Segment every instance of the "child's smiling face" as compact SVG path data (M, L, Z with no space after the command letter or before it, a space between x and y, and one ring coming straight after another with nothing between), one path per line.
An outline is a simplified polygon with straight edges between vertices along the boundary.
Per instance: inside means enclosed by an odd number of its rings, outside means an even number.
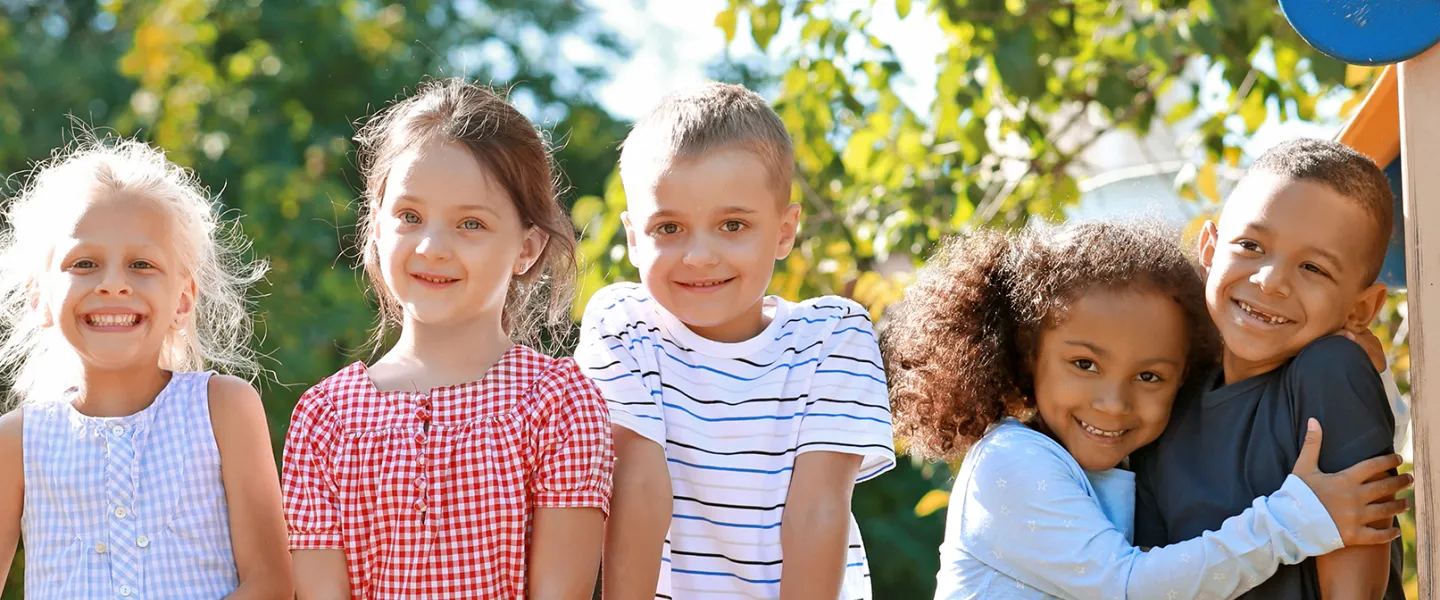
M194 306L196 290L175 247L174 220L157 201L124 193L99 193L85 203L71 226L64 230L52 250L47 270L42 276L38 301L49 325L57 328L85 364L107 370L119 370L157 364L167 338L183 324L184 317Z
M1275 369L1312 341L1345 328L1365 327L1383 305L1385 293L1383 284L1375 284L1366 263L1374 235L1388 235L1389 231L1376 232L1361 204L1323 183L1261 173L1249 176L1226 205L1218 225L1208 222L1201 234L1200 258L1207 271L1205 300L1224 341L1226 380L1232 382Z
M1169 296L1145 290L1118 290L1094 289L1077 296L1055 325L1040 332L1034 364L1034 397L1044 430L1062 444L1085 470L1097 471L1113 468L1130 453L1156 439L1165 428L1187 364L1189 329L1182 306Z
M660 305L702 337L724 342L744 341L764 329L761 301L773 275L774 263L788 255L794 243L800 207L778 197L763 162L753 153L737 147L712 151L697 157L676 160L657 177L652 190L627 189L628 209L623 216L631 261L639 269L644 287Z

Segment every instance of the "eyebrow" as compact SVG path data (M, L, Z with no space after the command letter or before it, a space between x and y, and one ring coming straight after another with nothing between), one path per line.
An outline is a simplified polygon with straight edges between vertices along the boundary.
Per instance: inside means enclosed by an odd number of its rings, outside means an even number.
M1065 340L1064 343L1068 345L1082 347L1087 349L1101 357L1106 357L1109 353L1099 346L1087 341L1079 340ZM1140 362L1139 364L1147 365L1156 364L1166 364L1179 369L1180 364L1172 360L1164 358L1151 358Z
M736 214L743 214L745 215L758 214L759 210L736 205L738 206L730 206L722 207L718 212L725 215ZM658 218L673 218L681 215L678 211L662 209L651 214L649 220L654 220Z
M470 211L481 211L490 213L497 216L499 215L498 211L489 206L480 204L471 203L458 205L458 209ZM397 204L403 202L423 205L427 203L422 198L408 194L401 194L394 199Z

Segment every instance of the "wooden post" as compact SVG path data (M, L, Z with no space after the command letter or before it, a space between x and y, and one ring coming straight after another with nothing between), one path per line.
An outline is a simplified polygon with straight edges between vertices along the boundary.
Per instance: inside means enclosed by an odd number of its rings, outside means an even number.
M1440 485L1440 284L1440 206L1440 46L1435 47L1399 65L1401 147L1406 241L1413 423L1413 444L1416 476L1417 546L1420 599L1440 598ZM1422 239L1432 240L1428 250L1421 248Z

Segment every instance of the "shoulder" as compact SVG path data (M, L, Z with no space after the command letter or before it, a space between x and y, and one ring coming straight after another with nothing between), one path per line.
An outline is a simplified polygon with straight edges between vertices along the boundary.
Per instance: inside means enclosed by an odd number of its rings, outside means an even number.
M23 409L17 408L6 413L0 417L0 452L7 454L14 452L18 453L22 446L23 440Z
M252 419L257 416L263 419L264 409L259 393L251 384L244 380L234 376L217 374L210 377L207 384L208 402L213 422L217 427L237 419Z
M553 358L530 349L525 348L542 369L536 380L535 388L552 401L573 406L577 404L592 404L603 407L605 403L594 383L585 375L575 360L569 357Z
M1024 472L1032 474L1045 473L1061 473L1083 477L1083 472L1065 449L1049 437L1014 420L1006 420L994 428L968 450L965 462L971 462L975 473L1001 475Z
M1301 407L1318 403L1329 403L1339 399L1353 403L1357 396L1365 404L1374 404L1378 408L1383 406L1388 412L1383 383L1365 351L1355 342L1342 336L1332 335L1317 339L1302 349L1284 368L1283 378L1284 386L1295 403Z
M846 339L863 338L874 341L875 335L872 321L868 310L855 301L837 296L822 296L790 304L786 320L788 325L796 326L799 331L807 331L826 338L842 338Z
M639 319L653 311L653 301L641 284L626 282L610 284L594 293L587 302L582 319L585 323L594 323L619 321L625 322Z
M1338 376L1372 375L1379 382L1378 374L1369 357L1361 346L1348 338L1338 335L1327 335L1313 341L1300 350L1287 367L1287 373L1292 379L1297 378L1311 379L1315 377Z

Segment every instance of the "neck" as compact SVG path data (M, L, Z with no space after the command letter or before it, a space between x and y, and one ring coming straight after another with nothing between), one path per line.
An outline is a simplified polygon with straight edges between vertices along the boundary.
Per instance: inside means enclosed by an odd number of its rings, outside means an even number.
M503 329L496 314L493 319L478 319L465 323L438 326L424 324L407 317L397 343L377 362L376 367L389 367L408 373L415 386L424 389L459 384L480 379L499 358L513 346L513 342Z
M160 368L157 361L147 368L106 369L84 365L79 385L80 393L74 402L75 408L84 415L99 417L116 417L132 415L151 405L171 379L172 373Z
M728 343L742 342L753 338L761 333L770 325L771 318L764 314L764 305L765 297L761 296L755 303L733 319L717 325L706 327L698 327L687 324L693 333L715 342Z
M1288 358L1274 359L1266 361L1253 361L1237 356L1227 348L1223 353L1222 366L1225 386L1231 384L1272 371L1283 365Z

